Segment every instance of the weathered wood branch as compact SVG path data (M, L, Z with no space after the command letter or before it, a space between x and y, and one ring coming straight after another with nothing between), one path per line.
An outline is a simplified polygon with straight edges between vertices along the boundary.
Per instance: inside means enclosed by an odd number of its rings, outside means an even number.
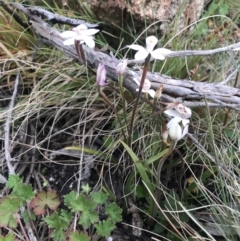
M155 73L148 72L147 77L152 83L154 89L158 88L161 83L163 86L163 95L162 97L164 101L174 101L176 98L181 99L186 106L195 107L202 107L206 105L205 99L207 100L208 106L211 107L231 108L236 110L240 110L240 90L236 88L230 87L220 83L203 83L186 80L174 79L168 76ZM74 46L63 46L63 40L58 30L52 27L39 17L34 15L37 11L30 11L22 6L22 4L20 9L19 4L18 4L17 8L21 11L28 15L33 30L39 35L40 39L49 44L50 44L58 49L68 56L75 59L79 60ZM95 70L100 62L105 65L108 77L114 81L118 81L118 77L116 72L115 67L120 61L114 57L100 51L88 48L89 47L84 46L88 66ZM197 51L176 51L170 54L166 57L198 55L210 55L240 47L240 43L213 50ZM135 78L140 79L141 75L141 71L135 71L127 67L124 77L124 86L134 92L137 87L133 79ZM66 20L65 17L62 18Z

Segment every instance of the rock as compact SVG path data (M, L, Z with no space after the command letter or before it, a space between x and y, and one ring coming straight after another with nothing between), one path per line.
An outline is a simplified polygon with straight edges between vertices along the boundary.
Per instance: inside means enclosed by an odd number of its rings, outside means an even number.
M141 34L145 30L146 26L148 26L155 22L157 22L152 28L148 29L148 35L151 34L157 35L170 30L169 28L172 23L175 22L173 31L177 33L185 27L191 24L199 19L203 10L204 4L209 0L194 0L190 1L178 0L157 0L153 1L135 0L123 1L125 0L106 0L102 1L96 0L83 0L83 2L88 4L88 5L96 16L99 21L103 21L104 23L118 26L128 30L129 27L131 31L137 31L133 34L137 35Z

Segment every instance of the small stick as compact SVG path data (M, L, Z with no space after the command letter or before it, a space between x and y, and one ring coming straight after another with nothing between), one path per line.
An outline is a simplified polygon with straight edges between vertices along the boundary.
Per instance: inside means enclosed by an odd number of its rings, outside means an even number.
M10 149L9 145L10 141L9 135L10 137L10 127L12 118L12 114L15 101L18 89L20 77L20 73L18 71L18 73L15 80L14 90L12 95L11 100L9 107L9 109L6 120L5 127L5 143L4 141L5 147L5 156L8 168L9 174L15 174L14 168L11 163L12 159L10 153Z

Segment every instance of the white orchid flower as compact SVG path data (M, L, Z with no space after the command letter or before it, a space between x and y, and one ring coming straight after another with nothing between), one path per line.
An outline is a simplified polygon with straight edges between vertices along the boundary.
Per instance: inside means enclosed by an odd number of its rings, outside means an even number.
M123 75L127 67L128 61L128 59L123 59L123 61L122 59L120 63L119 61L119 63L116 67L116 70L119 75Z
M147 93L153 98L154 98L155 94L155 90L149 88L151 88L151 82L147 79L145 79L142 90L142 92ZM138 86L140 86L140 81L139 81L135 78L133 78L133 79ZM136 91L139 91L139 88L137 88Z
M190 118L192 113L191 109L181 104L179 104L175 106L174 105L173 109L168 109L164 111L164 113L171 117L173 117L167 124L167 133L171 139L171 140L176 141L180 140L181 139L188 133L189 119ZM166 133L165 132L164 141L168 138L166 138Z
M87 43L85 44L89 46L87 47L94 48L95 46L94 37L93 35L100 31L97 29L88 29L87 25L81 24L76 27L71 30L73 31L66 31L61 33L60 36L66 39L63 43L65 45L72 45L75 43L75 39L76 40L80 41L81 45L83 43Z
M138 51L135 55L135 59L138 60L145 60L150 53L151 55L154 59L163 60L165 59L165 55L166 55L172 52L171 50L164 48L160 48L153 50L156 45L158 41L158 39L154 36L150 36L146 38L146 48L143 47L139 45L134 44L126 46L131 49L133 49Z
M174 118L170 120L167 124L167 128L169 137L174 141L179 141L181 139L188 133L189 119L184 119L180 117L174 117Z

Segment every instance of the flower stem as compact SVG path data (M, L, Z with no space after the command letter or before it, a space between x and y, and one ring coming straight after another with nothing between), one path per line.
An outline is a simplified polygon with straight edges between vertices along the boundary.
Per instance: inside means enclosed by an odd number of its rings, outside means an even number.
M134 107L133 108L130 124L128 135L128 145L131 149L132 141L133 124L135 116L135 115L140 98L142 91L145 79L147 74L149 62L150 62L151 55L149 54L147 58L146 57L145 62L141 79L139 89L135 103Z
M80 41L76 40L75 41L75 45L76 51L79 59L79 61L81 57L84 64L86 64L86 60L84 52L82 45L81 43L80 45Z

